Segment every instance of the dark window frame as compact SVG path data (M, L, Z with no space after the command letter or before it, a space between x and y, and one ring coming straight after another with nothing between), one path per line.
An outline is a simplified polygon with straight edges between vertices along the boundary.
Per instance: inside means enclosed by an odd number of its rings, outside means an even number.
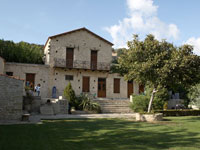
M120 93L120 78L114 78L113 81L114 82L113 85L113 93ZM118 82L118 83L117 84L117 82Z
M73 75L65 75L65 80L70 80L68 81L73 80Z
M82 92L86 92L86 93L89 93L90 92L90 77L89 76L84 76L82 77L82 80L85 80L83 78L88 78L88 89L83 89L84 87L83 83L82 83ZM82 82L84 82L82 81Z
M6 72L6 75L11 76L13 76L13 72Z

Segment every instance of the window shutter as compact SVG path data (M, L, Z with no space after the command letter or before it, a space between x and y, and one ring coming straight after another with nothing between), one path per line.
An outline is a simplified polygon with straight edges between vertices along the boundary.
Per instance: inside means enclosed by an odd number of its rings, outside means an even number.
M114 78L114 93L120 93L120 79L116 78Z

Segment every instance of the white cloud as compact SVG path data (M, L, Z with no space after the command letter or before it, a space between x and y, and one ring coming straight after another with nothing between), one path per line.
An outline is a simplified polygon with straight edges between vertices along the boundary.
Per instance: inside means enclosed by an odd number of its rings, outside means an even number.
M185 43L186 44L192 45L194 48L194 53L200 56L200 37L198 38L191 37L193 38L189 38Z
M126 43L127 41L132 39L132 35L134 34L138 34L138 35L143 37L150 33L154 35L157 39L161 40L162 39L178 39L179 35L179 31L178 27L174 24L167 24L161 21L157 16L157 12L158 6L157 6L153 4L153 0L127 0L127 4L129 12L129 16L120 21L116 24L112 26L104 28L110 33L110 34L113 39L113 43L114 43L116 48L121 47L126 47Z

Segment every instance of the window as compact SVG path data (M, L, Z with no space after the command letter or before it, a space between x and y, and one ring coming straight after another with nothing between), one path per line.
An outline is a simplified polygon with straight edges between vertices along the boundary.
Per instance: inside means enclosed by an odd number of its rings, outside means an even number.
M90 78L88 77L83 77L82 86L82 92L89 92L90 88Z
M93 50L91 50L91 69L93 70L97 70L97 51Z
M144 85L139 85L139 94L144 93Z
M35 74L31 73L26 73L26 86L30 87L33 91L34 90L35 84Z
M73 75L65 75L65 80L73 80Z
M13 72L6 72L6 75L11 76L13 76Z
M114 78L114 93L120 93L120 79L116 78Z
M66 67L69 68L73 68L74 52L74 49L72 48L67 48L66 51Z

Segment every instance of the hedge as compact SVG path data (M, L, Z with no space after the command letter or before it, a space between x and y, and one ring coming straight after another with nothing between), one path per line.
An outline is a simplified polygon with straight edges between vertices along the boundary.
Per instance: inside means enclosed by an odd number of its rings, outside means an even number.
M189 109L181 110L176 110L172 109L174 110L165 110L153 111L156 113L163 113L163 116L196 116L200 115L200 110L193 110Z

